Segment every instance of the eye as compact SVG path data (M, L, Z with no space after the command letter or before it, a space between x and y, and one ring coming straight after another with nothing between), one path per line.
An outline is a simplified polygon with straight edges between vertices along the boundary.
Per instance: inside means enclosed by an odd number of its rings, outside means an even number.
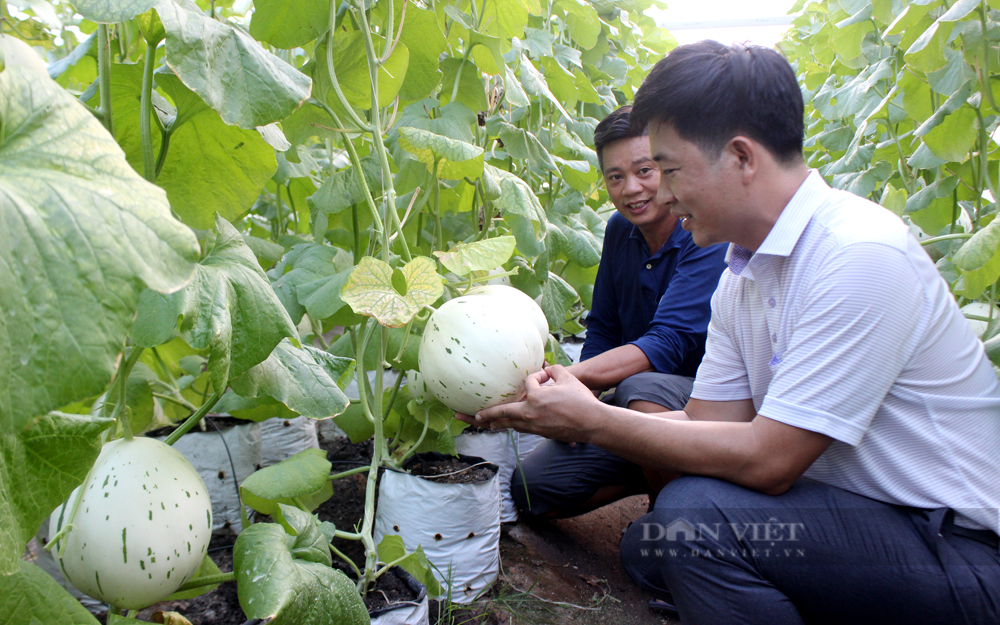
M645 176L654 171L653 168L649 167L643 167L638 170L638 175L643 176Z
M669 168L661 170L661 175L670 175L677 171L679 169L677 168Z

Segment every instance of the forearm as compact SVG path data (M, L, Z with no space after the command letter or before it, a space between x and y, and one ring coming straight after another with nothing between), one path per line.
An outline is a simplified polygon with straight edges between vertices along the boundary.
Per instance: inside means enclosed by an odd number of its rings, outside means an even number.
M592 429L585 434L586 441L630 460L641 466L688 474L715 477L764 492L779 490L779 482L770 467L763 449L759 448L753 422L691 421L683 411L649 415L607 405L605 418L594 420Z
M640 348L630 344L611 349L597 356L568 367L567 370L589 388L593 390L604 390L615 386L626 378L637 373L653 370L649 360Z

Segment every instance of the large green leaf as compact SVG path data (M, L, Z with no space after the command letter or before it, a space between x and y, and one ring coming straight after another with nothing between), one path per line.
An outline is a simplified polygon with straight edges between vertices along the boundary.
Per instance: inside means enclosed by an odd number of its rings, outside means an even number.
M509 259L515 248L515 239L511 236L503 236L469 243L461 243L446 252L435 251L434 253L446 268L457 275L463 276L475 271L487 271L497 268Z
M230 379L239 376L267 358L284 337L297 338L297 331L252 253L234 227L218 216L215 223L219 233L215 248L200 263L190 284L163 305L172 305L177 314L172 319L181 318L180 331L186 342L197 349L209 349L208 371L214 388L220 391L226 388Z
M0 576L0 618L5 625L42 625L46 624L71 625L95 625L99 623L96 618L63 588L46 572L37 566L21 560L15 567L13 574Z
M510 155L515 158L527 160L530 164L545 171L557 171L558 167L550 153L533 133L504 122L500 123L499 137Z
M444 293L443 278L436 272L434 263L430 258L419 256L414 258L401 269L394 269L381 260L366 255L352 273L341 292L341 297L357 314L374 317L383 325L392 328L401 327L410 321L423 307L434 303ZM400 289L400 278L404 288Z
M979 134L976 111L966 105L945 118L943 122L923 137L924 142L935 156L950 162L964 162L970 155L970 151L975 144Z
M290 409L304 416L321 419L338 415L345 410L349 402L342 390L350 380L354 370L354 360L346 358L340 358L309 346L295 347L285 338L265 361L255 366L230 382L234 391L243 397L250 398L269 396L279 401Z
M341 106L329 79L328 56L332 61L338 82L349 104L360 109L370 109L372 104L371 81L363 34L358 31L338 31L333 38L333 44L328 55L326 40L317 46L315 54L316 64L314 73L316 97L323 99L336 108ZM385 63L379 64L378 77L379 106L385 107L391 105L398 94L408 71L409 53L406 45L398 43ZM377 51L382 49L383 39L373 34L373 43Z
M428 96L440 81L439 60L441 54L446 49L447 43L438 25L437 18L433 12L419 8L409 0L406 4L406 14L400 41L409 51L409 61L405 78L398 92L402 100L416 100Z
M100 452L102 432L114 423L111 419L57 413L53 412L14 427L7 419L0 421L0 580L18 570L18 562L25 546L44 519L82 483ZM0 593L1 604L6 593Z
M140 178L126 161L119 147L90 112L49 78L36 53L18 40L0 35L0 53L7 63L0 75L0 228L0 298L4 313L0 318L0 431L19 431L31 418L83 398L100 395L110 380L144 285L163 293L180 289L190 277L199 248L192 232L171 217L164 192Z
M300 297L299 290L303 285L312 284L318 287L325 284L337 274L352 268L352 264L345 253L331 246L315 244L301 244L295 246L268 275L274 282L271 286L295 323L300 321L305 310L304 301L306 297ZM329 315L313 317L318 320ZM315 288L309 293L314 294Z
M559 328L566 320L567 313L574 302L578 299L578 295L575 291L567 282L557 275L550 273L548 279L543 287L541 307L551 328Z
M953 27L953 23L936 21L910 46L904 57L908 64L923 72L932 72L944 66L947 60L944 54L944 48Z
M156 7L166 33L166 62L183 83L217 111L225 122L249 129L269 124L287 117L310 95L311 83L309 78L265 49L247 33L230 23L213 19L203 13L192 0L159 0Z
M273 148L264 141L259 132L228 125L196 94L183 85L177 77L168 73L158 73L155 81L173 100L177 107L177 118L173 125L169 150L157 183L165 188L174 211L192 227L206 229L212 227L216 213L227 219L235 219L253 205L264 185L276 171L277 165Z
M489 107L482 78L482 73L472 59L465 59L447 58L439 64L443 73L441 90L439 94L442 104L446 104L453 101L461 103L474 112L485 111Z
M250 34L255 38L282 49L288 49L303 46L325 32L329 25L330 11L330 3L326 0L254 0L254 11L249 30Z
M272 515L278 513L278 503L293 504L293 499L298 499L308 506L313 502L317 506L333 494L329 486L329 477L332 465L326 458L326 452L320 449L306 449L272 466L257 471L248 477L240 487L241 497L245 504L262 513ZM320 495L325 495L321 501L312 502Z
M436 164L438 178L458 180L464 177L477 178L482 174L483 162L483 148L422 129L402 126L399 130L400 136L400 147L412 154L432 172Z
M316 549L302 549L303 544L314 545L318 539L303 527L296 537L289 536L280 525L268 523L254 525L241 533L234 547L234 569L237 574L237 585L241 607L248 618L273 618L270 623L274 625L362 625L370 622L367 611L353 584L347 576L331 567L328 562L320 563L302 557L315 558Z
M100 23L111 23L124 22L144 13L154 6L158 0L73 0L72 4L79 14L89 20Z
M601 23L596 10L588 3L580 3L575 0L561 0L555 5L566 13L566 22L571 36L583 49L591 49L596 45L601 31Z

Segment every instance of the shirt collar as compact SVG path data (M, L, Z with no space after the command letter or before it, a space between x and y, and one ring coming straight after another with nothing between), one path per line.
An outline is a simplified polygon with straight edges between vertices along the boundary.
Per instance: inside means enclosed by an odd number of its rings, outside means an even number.
M682 226L682 223L679 219L674 230L662 246L656 253L651 255L650 258L655 258L659 256L667 250L681 247L683 236L685 231ZM644 237L636 225L630 223L631 229L628 238L638 241L648 254L648 246Z
M774 225L757 251L755 255L786 256L790 255L809 222L822 202L823 196L829 187L817 170L811 170L809 174L780 214ZM748 249L731 242L726 258L730 270L738 275L742 273L755 254Z

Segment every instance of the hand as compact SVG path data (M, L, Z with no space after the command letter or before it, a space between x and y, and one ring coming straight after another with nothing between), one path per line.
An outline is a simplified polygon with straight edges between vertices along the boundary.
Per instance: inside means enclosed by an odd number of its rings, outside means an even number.
M474 425L496 429L509 427L518 431L539 434L546 437L569 442L586 440L589 424L599 417L600 412L605 406L595 398L591 391L562 366L553 366L528 376L525 380L525 397L523 401L499 405L482 410L476 416L458 415L461 420Z

